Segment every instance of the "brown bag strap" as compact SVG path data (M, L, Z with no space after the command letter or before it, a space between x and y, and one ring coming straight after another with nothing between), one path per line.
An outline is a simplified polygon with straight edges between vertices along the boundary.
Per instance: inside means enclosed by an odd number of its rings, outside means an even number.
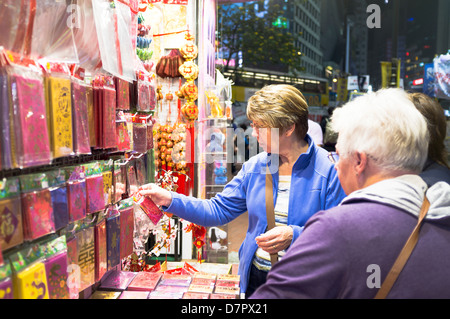
M273 183L272 174L271 174L268 166L267 165L266 174L266 186L265 190L266 204L266 213L267 217L268 229L269 230L275 227L274 201L273 196ZM277 253L275 254L270 254L272 267L278 260L278 255Z
M374 299L384 299L389 293L392 287L403 268L410 256L414 248L417 243L419 236L419 232L423 221L429 209L430 203L426 196L425 197L421 209L419 216L418 222L412 233L405 244L395 262Z

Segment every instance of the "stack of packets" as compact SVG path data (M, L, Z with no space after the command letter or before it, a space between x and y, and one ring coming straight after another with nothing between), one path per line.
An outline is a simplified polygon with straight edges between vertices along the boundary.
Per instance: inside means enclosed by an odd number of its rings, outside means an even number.
M151 272L145 271L135 272L114 270L106 274L98 290L89 298L94 299L238 299L240 294L239 281L241 276L228 274L215 274L197 271L193 267L186 263L183 268L169 270L162 272Z

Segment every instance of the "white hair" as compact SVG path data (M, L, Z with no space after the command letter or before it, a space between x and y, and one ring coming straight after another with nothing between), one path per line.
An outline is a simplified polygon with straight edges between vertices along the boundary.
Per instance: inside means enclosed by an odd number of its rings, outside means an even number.
M332 118L332 128L339 133L337 145L341 157L346 156L356 151L366 153L375 160L377 166L384 171L408 170L419 173L422 169L427 158L429 136L426 121L408 97L407 93L400 89L383 89L376 92L359 97L334 111Z

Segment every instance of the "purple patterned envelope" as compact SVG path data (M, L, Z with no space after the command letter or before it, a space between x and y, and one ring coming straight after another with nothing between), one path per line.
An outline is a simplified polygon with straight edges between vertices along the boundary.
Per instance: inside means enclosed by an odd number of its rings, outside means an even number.
M10 278L6 278L5 280L1 281L0 282L0 300L5 299L13 299L13 289L12 282Z
M116 270L112 270L107 276L101 284L101 288L103 289L114 290L125 290L137 274L134 272L120 271Z
M20 76L16 76L17 93L18 105L21 128L21 140L16 142L21 144L23 148L18 148L19 153L18 158L19 165L25 167L47 164L51 162L50 144L47 126L46 113L46 108L43 83L39 80L26 78Z
M67 274L68 264L68 259L66 251L52 257L45 261L45 267L47 276L47 280L49 292L49 299L69 299L69 292L67 284L68 272Z
M81 181L67 182L67 189L69 208L69 214L71 222L80 220L86 217L86 210L87 206L86 201L86 184L85 180Z
M95 175L86 177L86 183L87 205L87 214L95 213L105 208L105 199L104 190L103 175Z

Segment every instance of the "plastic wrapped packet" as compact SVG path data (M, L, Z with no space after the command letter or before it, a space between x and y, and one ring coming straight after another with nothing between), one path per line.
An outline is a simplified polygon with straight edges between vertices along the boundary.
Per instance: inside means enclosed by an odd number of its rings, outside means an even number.
M102 62L102 68L113 75L124 79L130 81L135 79L134 65L135 53L133 49L132 43L128 26L131 24L131 12L128 6L118 1L112 2L108 0L93 0L92 3L96 29Z
M13 291L14 299L49 299L47 276L44 261L44 254L39 245L34 245L25 248L11 255L10 258L13 275Z
M54 158L66 156L74 154L73 149L72 106L72 98L70 72L66 65L59 63L54 63L46 62L46 70L47 74L45 79L47 106L47 112L49 127L51 148Z
M58 230L65 227L69 224L69 205L67 193L67 189L64 170L60 169L56 169L48 172L46 174L48 177L49 186L50 188L51 202L53 210L55 225L55 229Z
M20 194L19 179L17 178L11 178L0 180L0 230L1 228L0 237L0 246L1 250L5 250L21 244L24 240L23 233L23 228L21 204Z
M90 226L87 226L75 234L77 241L77 255L78 263L80 274L80 285L79 292L94 284L95 282L95 242L94 227Z
M81 220L86 217L87 206L86 183L85 174L82 166L75 166L66 168L67 192L68 196L69 210L69 221L72 222Z
M104 185L103 180L102 167L99 162L95 162L84 165L84 169L86 178L86 185L87 205L87 209L86 214L91 214L103 210L105 207L105 200Z
M44 262L47 276L47 280L49 292L49 299L69 299L69 290L67 285L68 273L67 271L68 267L68 262L66 238L65 236L61 236L43 243L41 246L45 254L45 260Z
M78 16L70 8L65 1L43 0L38 1L30 1L31 8L30 15L33 14L34 19L28 23L28 27L32 26L31 50L29 54L34 57L45 57L50 60L56 62L79 63L77 52L74 41L73 30L76 26Z
M10 80L11 108L12 119L11 136L13 140L11 152L13 163L13 167L23 168L33 166L50 164L52 159L47 121L44 85L42 72L34 61L24 58L11 52L5 52L7 63L6 69Z
M31 241L41 237L56 232L50 191L48 183L48 176L44 173L21 175L20 178L22 211L24 226L24 239Z
M120 259L124 259L133 253L133 244L134 222L134 207L132 198L127 198L129 199L122 200L119 204L118 208L120 213Z
M130 151L131 149L131 144L130 137L125 116L123 112L124 111L119 111L118 113L117 111L116 122L116 130L117 150L120 151Z
M106 225L106 219L101 217L94 227L95 235L95 281L99 281L107 271L107 256Z
M13 291L12 278L11 267L9 262L2 264L0 264L0 300L13 299Z
M126 81L122 79L116 77L114 80L117 97L116 100L117 104L116 109L119 110L130 110L130 97L129 86L129 82Z
M72 78L72 104L73 126L73 146L75 154L91 154L90 143L89 128L88 105L87 88L89 87L84 82L76 78Z
M106 227L107 229L107 269L110 270L114 267L120 264L120 214L118 210L117 210L115 206L110 206L107 211Z
M1 169L8 169L12 168L11 148L10 127L11 126L10 117L9 94L8 77L5 70L2 68L0 68L0 130L2 137L0 144L0 163Z

